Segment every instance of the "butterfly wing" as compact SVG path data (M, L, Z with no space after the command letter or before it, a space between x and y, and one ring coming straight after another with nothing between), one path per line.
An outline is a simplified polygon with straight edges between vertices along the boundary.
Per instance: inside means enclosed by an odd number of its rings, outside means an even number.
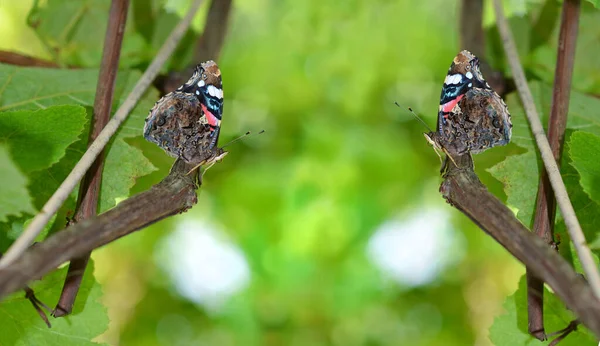
M210 140L207 145L208 150L216 146L218 140L223 110L223 94L221 73L217 65L212 61L208 61L197 66L193 75L185 84L178 89L178 91L189 94L195 95L199 102L203 116L202 123L206 124Z
M512 126L507 108L500 96L492 90L481 74L478 58L467 51L462 51L454 59L443 84L438 114L438 132L432 136L439 145L452 153L461 154L468 152L476 153L497 145L505 145L510 139L510 130Z
M197 66L191 78L175 91L166 95L155 104L147 118L144 130L144 137L148 140L157 144L171 156L183 158L187 163L198 164L219 157L224 151L217 146L223 109L223 98L221 74L216 64L212 61L208 61Z

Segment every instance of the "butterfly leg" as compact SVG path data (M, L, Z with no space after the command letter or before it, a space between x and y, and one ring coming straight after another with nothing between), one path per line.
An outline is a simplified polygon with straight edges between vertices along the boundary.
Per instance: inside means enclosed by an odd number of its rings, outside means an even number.
M203 165L206 164L206 160L205 160L201 162L195 166L189 171L185 174L187 175L191 174L193 172Z
M445 155L446 153L447 158L451 158L450 159L454 164L457 168L458 166L450 154L444 149Z
M200 180L201 179L202 179L204 175L209 169L215 165L216 161L214 161L210 163L204 170L201 174Z
M446 156L442 159L441 160L440 175L444 175L447 169L448 163L448 157Z

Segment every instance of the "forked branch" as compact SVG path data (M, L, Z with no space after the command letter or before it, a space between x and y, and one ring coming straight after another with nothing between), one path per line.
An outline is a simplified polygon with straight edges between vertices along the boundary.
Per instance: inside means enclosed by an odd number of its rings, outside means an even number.
M558 167L542 125L537 111L520 62L513 37L503 12L501 0L493 0L498 28L504 47L525 111L530 127L538 147L559 207L568 231L587 278L596 297L600 297L600 274L596 266L582 230L568 195Z
M64 181L20 236L10 247L4 256L0 260L0 269L5 268L25 251L64 202L107 144L155 78L163 64L171 55L188 28L194 16L203 0L195 0L187 14L175 28L166 40L156 56L126 99L100 134L94 141Z
M92 120L92 128L88 138L88 143L92 143L99 135L110 119L112 105L121 49L128 12L129 0L112 0L111 4L103 49L103 53L96 90ZM97 209L104 163L104 156L102 151L85 175L81 183L77 200L77 207L74 218L75 223L97 215ZM57 318L71 313L90 255L90 253L71 260L59 300L52 314Z

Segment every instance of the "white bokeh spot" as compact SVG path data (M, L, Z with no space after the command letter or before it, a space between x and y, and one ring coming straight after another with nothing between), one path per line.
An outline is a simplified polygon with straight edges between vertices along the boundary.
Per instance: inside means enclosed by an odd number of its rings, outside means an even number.
M242 290L250 283L250 269L242 251L213 226L203 221L197 220L184 219L177 226L176 230L172 233L160 244L156 258L158 264L169 275L176 290L182 296L212 312L217 312L222 305L232 296Z
M444 269L462 258L461 239L452 228L448 213L441 209L425 209L415 213L406 219L395 219L387 221L380 225L369 241L367 247L367 255L377 268L394 281L404 286L413 287L425 285L435 280Z

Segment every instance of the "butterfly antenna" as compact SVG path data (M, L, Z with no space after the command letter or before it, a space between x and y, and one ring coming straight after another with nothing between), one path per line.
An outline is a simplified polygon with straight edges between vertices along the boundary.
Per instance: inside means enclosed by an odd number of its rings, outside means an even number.
M407 109L426 127L424 128L427 128L429 132L433 132L429 126L424 122L422 118L417 115L412 109L413 108L408 107ZM403 107L398 104L398 102L394 102L396 106L397 106L402 109Z
M234 139L222 146L222 148L224 148L246 137L251 135L251 131L249 131L244 134ZM262 130L259 132L255 134L257 135L261 134L265 132L265 130Z

